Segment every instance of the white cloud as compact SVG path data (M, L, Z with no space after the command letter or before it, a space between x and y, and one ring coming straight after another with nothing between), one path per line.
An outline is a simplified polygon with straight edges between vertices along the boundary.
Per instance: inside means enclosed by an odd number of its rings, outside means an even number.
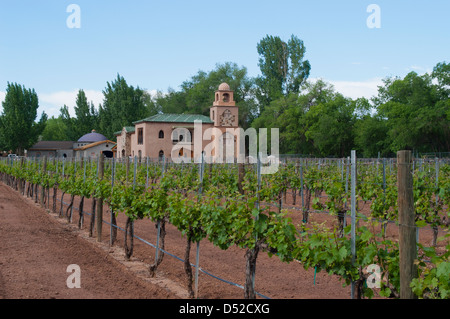
M158 91L159 90L147 90L148 93L153 97L157 95Z
M374 96L378 94L378 86L383 85L382 78L376 78L363 81L330 81L334 86L336 90L344 95L353 99L364 97L369 99Z
M60 113L60 108L66 105L68 106L70 115L73 116L75 115L74 111L74 107L76 103L76 98L79 90L78 89L71 91L61 91L49 93L42 93L38 94L40 109L46 112L49 117L53 116L57 117ZM92 101L97 109L98 105L103 103L103 94L101 91L91 90L84 90L86 96L89 103Z
M383 85L382 78L375 78L362 81L335 81L331 80L323 79L324 81L333 85L336 91L342 94L347 97L354 99L364 97L368 99L378 94L378 86ZM312 81L316 81L318 79L311 79Z

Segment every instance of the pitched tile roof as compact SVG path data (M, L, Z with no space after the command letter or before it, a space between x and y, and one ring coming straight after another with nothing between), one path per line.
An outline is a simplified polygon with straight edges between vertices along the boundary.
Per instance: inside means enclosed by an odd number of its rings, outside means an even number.
M73 149L76 151L83 150L102 144L105 143L112 144L112 145L117 143L114 142L109 140L102 140L104 141L100 141L85 145L81 147Z
M133 122L133 124L136 124L144 122L153 122L186 123L194 123L194 121L202 121L202 123L213 123L213 121L208 117L203 115L195 114L158 114L147 118Z
M127 126L125 127L126 133L131 133L135 132L135 127L133 126ZM121 135L122 131L121 129L120 131L118 131L114 132L114 135Z
M30 148L29 147L29 151L38 150L48 150L67 149L72 149L73 147L73 141L39 141Z

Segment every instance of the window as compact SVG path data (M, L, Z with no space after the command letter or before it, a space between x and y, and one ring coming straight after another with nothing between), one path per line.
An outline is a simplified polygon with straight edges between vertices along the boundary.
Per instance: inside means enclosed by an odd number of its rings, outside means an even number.
M164 132L165 131L161 130L159 132L159 137L160 139L164 138Z
M138 145L142 145L143 143L143 128L138 128Z

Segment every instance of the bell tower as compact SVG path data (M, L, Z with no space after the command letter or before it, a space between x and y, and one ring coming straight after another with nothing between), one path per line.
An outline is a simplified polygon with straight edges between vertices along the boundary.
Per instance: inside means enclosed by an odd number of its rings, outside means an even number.
M219 87L215 94L215 100L212 107L210 109L210 117L214 124L215 127L238 127L238 108L235 103L234 99L233 92L230 87L227 83L222 83Z

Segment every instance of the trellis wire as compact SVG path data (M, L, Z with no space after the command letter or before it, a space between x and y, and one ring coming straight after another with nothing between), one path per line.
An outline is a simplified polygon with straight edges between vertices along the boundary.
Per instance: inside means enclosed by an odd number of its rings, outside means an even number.
M191 266L197 268L200 272L204 273L209 276L216 279L231 285L234 286L244 289L244 286L222 278L207 271L200 267L195 264L191 263ZM134 234L133 237L150 246L154 248L158 248L157 244L155 245L144 239ZM185 262L185 260L163 249L159 248L160 251L182 262ZM126 231L126 230L119 226L108 222L104 220L103 221L104 223L109 225L122 231ZM256 292L254 292L258 295L263 298L267 299L271 299L271 298L260 293ZM91 215L91 213L83 211L83 214L90 215ZM69 204L70 203L63 202L64 205L68 206ZM77 206L73 209L78 210ZM58 202L61 199L57 199Z
M385 192L386 186L386 159L383 159L383 189ZM435 160L435 167L436 181L436 185L438 185L439 164L438 160L436 158ZM423 169L423 162L421 159L419 162L420 164L419 169ZM392 159L389 164L390 164L390 168L391 170L394 162ZM63 177L64 175L64 166L65 160L63 160ZM352 177L352 182L353 184L353 179L356 183L356 178L354 179ZM199 269L198 264L195 268ZM58 163L56 169L58 172ZM97 176L98 174L98 165L97 167ZM415 226L417 230L420 227ZM163 160L163 168L165 164ZM40 169L40 161L38 164ZM13 164L12 160L11 162L11 166ZM302 194L303 192L303 186L302 188ZM136 170L136 166L135 164L135 168ZM348 167L347 165L347 169L348 171ZM76 168L75 166L75 170L76 172ZM387 222L391 222L393 221L389 221ZM301 168L302 170L302 165ZM353 220L353 215L352 218Z

